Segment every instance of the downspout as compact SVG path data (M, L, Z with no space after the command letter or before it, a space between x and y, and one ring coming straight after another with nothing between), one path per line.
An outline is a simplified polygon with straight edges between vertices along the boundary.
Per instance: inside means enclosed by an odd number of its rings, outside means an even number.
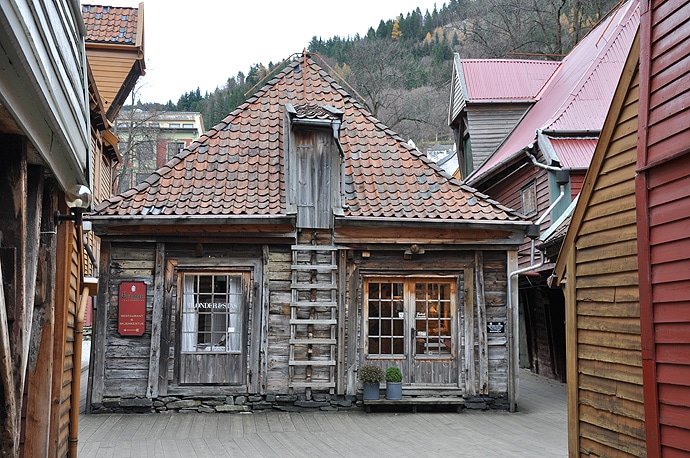
M530 258L530 265L524 268L516 270L508 274L507 297L507 312L509 317L512 317L512 322L508 329L508 342L512 342L512 360L509 365L509 383L513 384L512 388L509 393L510 401L510 412L516 412L516 397L514 380L519 370L519 342L516 344L513 339L518 336L518 327L519 316L517 307L513 303L513 291L512 284L513 278L519 275L539 268L543 266L545 262L543 251L539 250L540 260L537 264L534 263L535 245L535 239L539 237L540 233L540 225L544 220L553 210L563 198L565 194L565 187L569 180L568 173L560 168L539 163L533 155L526 151L527 156L531 158L534 164L545 169L556 172L556 179L560 189L560 194L535 223L527 227L526 234L531 239Z
M70 412L70 421L69 444L68 456L71 458L77 458L80 393L80 389L82 346L82 342L84 318L86 307L88 300L89 286L84 286L82 292L81 299L76 317L73 358L73 371L71 387Z
M86 250L94 267L94 275L96 275L96 260L86 240L82 227L77 227L77 231L78 237L81 241L81 245L78 250L81 259L79 273L82 280L82 291L76 314L75 321L73 360L73 371L71 385L70 412L70 426L68 444L68 456L71 458L77 458L78 442L78 430L80 403L82 350L84 319L89 296L95 294L97 287L97 280L93 277L83 277L84 271L82 247Z

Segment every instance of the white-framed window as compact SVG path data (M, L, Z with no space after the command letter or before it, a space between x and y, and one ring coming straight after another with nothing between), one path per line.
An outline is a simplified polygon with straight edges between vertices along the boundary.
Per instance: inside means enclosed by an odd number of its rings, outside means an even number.
M247 301L245 284L247 273L184 273L182 281L183 289L181 331L181 353L222 353L229 354L242 352L241 344L244 331L244 305Z
M521 197L522 211L523 215L528 216L534 216L537 212L537 206L536 185L536 181L532 181L526 186L521 189Z

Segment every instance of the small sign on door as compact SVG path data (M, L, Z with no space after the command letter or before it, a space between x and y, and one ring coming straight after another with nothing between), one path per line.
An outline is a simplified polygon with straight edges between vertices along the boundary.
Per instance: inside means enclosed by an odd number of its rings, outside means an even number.
M487 329L488 333L504 333L505 331L505 323L503 322L488 322L487 325Z
M121 282L119 289L119 298L118 331L121 336L140 336L144 334L146 317L146 284L143 282Z

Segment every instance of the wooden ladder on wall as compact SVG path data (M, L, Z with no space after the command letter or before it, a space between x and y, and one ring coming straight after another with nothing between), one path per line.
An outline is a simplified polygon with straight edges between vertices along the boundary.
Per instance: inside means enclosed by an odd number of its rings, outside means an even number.
M332 238L324 244L315 234L310 244L298 244L292 246L291 282L291 303L289 351L289 387L291 392L304 389L308 400L311 399L312 390L328 391L333 395L336 383L337 327L337 271L337 248L333 245Z

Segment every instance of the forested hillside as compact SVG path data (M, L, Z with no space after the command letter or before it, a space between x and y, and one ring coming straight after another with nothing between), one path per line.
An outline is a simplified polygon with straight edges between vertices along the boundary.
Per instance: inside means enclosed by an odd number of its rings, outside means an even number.
M419 8L372 26L366 36L313 38L307 48L348 91L361 98L371 112L396 132L420 145L437 141L449 141L450 131L446 122L453 54L457 52L462 58L497 58L560 59L599 19L618 4L618 0L452 0L437 9L422 12ZM213 126L240 104L272 74L280 70L285 63L253 64L246 75L242 72L228 78L227 83L213 92L202 95L198 89L183 94L177 102L155 107L159 109L202 112L207 128Z

